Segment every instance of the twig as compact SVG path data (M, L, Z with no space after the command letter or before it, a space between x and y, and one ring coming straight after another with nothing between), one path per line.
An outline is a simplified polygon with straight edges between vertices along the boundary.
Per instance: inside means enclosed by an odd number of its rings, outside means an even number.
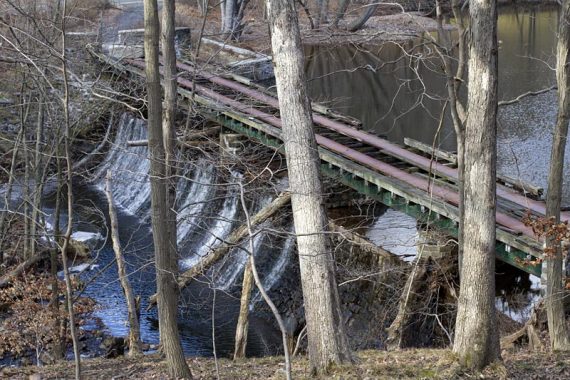
M521 100L526 97L531 96L536 96L557 89L557 85L554 85L540 90L534 91L529 91L522 94L513 99L500 101L498 103L499 106L511 105Z

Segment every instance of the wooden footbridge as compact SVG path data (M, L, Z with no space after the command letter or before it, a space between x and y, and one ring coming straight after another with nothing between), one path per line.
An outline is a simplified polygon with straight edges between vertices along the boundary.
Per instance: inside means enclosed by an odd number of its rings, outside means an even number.
M437 227L453 237L458 235L458 206L459 196L457 190L458 175L453 155L438 152L435 156L430 148L410 141L406 146L398 145L363 130L357 120L329 110L319 105L313 105L314 130L319 148L322 173L389 207L403 212L426 224ZM194 100L205 117L227 128L266 146L283 151L282 123L279 117L278 101L274 94L244 78L234 75L215 74L195 67L189 62L179 62L178 90L181 97ZM541 265L531 263L542 256L542 243L536 239L531 229L521 221L526 212L536 215L545 215L545 202L540 200L541 190L514 180L500 178L497 185L497 235L496 254L498 259L535 275L541 276ZM127 59L117 62L103 56L99 56L123 75L139 77L144 75L144 62L139 59ZM570 220L570 214L563 212L562 220Z

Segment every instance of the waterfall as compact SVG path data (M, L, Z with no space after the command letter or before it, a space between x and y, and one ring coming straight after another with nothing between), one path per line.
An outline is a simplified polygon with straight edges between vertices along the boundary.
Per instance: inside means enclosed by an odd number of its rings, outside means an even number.
M178 169L177 196L177 216L178 228L177 239L181 256L180 265L182 270L193 266L226 238L237 225L244 222L243 212L240 201L239 186L232 185L244 179L241 173L231 172L229 178L220 179L215 164L202 157L191 160L180 165ZM120 118L115 139L107 155L95 173L94 182L100 190L104 189L106 172L111 170L113 178L113 194L118 207L127 213L144 220L150 216L150 195L148 150L146 146L129 147L126 143L130 140L142 140L147 138L145 122L125 112ZM278 248L265 243L267 237L265 233L258 233L254 239L254 251L259 255L258 266L265 285L269 290L277 282L290 258L294 240L293 238L276 239ZM247 258L246 251L235 246L224 260L213 268L210 273L216 280L216 286L227 291L233 287L243 271ZM255 198L249 212L251 216L271 202L272 197L261 195ZM248 249L247 240L242 243L242 248Z
M229 186L220 211L213 219L213 224L209 225L202 239L196 246L195 250L192 255L183 260L183 267L187 268L190 267L202 258L209 252L221 243L222 240L230 233L238 212L239 196L237 186ZM232 179L239 179L240 175L236 174L232 174ZM202 222L195 226L201 229ZM211 220L210 218L201 218Z
M234 285L241 286L241 284L237 284L236 281L238 277L243 271L248 260L249 242L247 238L240 246L233 249L228 253L228 258L221 266L220 270L213 270L213 272L219 272L215 274L216 279L215 284L217 288L228 292ZM253 253L257 256L264 239L264 233L258 233L254 236L253 243Z
M283 248L278 258L274 264L271 270L262 280L263 288L267 291L271 290L275 284L279 281L286 267L290 260L295 247L295 236L292 234L286 238L284 243ZM261 300L261 294L258 290L254 296L253 296L250 304L250 308L254 306L258 302Z
M150 189L148 175L150 167L147 147L128 147L126 141L146 139L147 135L144 121L136 119L125 113L120 118L116 138L106 158L95 173L95 179L98 189L105 190L105 177L108 170L112 171L113 181L113 194L116 204L131 215L139 215L146 208L144 216L148 213L150 204Z
M199 160L194 170L194 174L191 180L186 180L182 179L178 182L177 191L177 195L179 193L177 223L178 221L178 230L177 239L179 244L183 245L195 225L195 221L200 215L208 203L211 188L207 185L214 181L214 169L213 165L209 164L204 160Z

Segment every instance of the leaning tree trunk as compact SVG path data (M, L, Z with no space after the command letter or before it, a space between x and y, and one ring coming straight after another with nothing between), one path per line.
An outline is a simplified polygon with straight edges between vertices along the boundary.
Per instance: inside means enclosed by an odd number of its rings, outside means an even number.
M558 88L558 112L552 147L548 183L548 190L546 202L546 216L554 218L556 222L560 223L560 216L565 149L570 118L570 0L564 0L559 21L559 31L557 47L557 67L556 71ZM548 245L555 249L546 261L546 274L547 278L546 297L546 306L551 346L553 350L570 350L570 342L565 315L564 298L566 294L563 282L563 258L560 244L550 239Z
M494 301L495 293L495 248L496 232L495 228L496 210L496 125L497 103L497 48L496 27L497 23L496 0L472 0L470 4L471 28L471 39L469 49L468 74L468 116L465 128L465 138L464 235L470 238L463 240L463 264L461 270L461 285L458 306L454 348L462 365L466 367L480 369L499 358L499 336L497 331Z
M375 0L371 0L369 4L367 5L366 9L362 15L347 27L349 32L355 32L363 28L366 23L375 13L379 3Z
M234 355L233 359L236 360L246 358L247 338L249 323L249 307L253 282L253 275L250 261L248 261L244 270L242 286L242 292L240 302L240 308L238 320L236 327L235 342Z
M156 0L144 0L144 17L145 31L144 42L148 105L148 141L150 165L151 199L151 217L155 255L157 284L159 325L162 347L166 357L171 377L191 378L191 373L184 358L177 327L177 296L178 288L175 278L175 273L171 273L172 262L171 249L171 240L169 219L168 188L166 178L166 157L162 127L162 104L158 52L159 54L159 28L158 9Z
M288 168L294 222L297 238L301 277L308 333L308 347L311 370L316 373L325 373L330 365L351 362L351 355L342 319L334 265L330 244L326 234L328 225L322 197L322 187L320 179L320 161L313 129L310 104L306 89L306 82L303 66L304 59L302 51L297 15L292 2L285 0L267 0L267 6L270 23L274 67L282 121L285 150Z
M115 255L119 280L123 289L127 306L129 326L129 356L137 356L142 354L141 346L139 317L137 312L136 299L132 290L127 274L126 264L122 252L118 227L118 220L114 205L111 183L111 171L108 171L106 178L106 194L108 203L110 224L111 224L111 236L113 248Z

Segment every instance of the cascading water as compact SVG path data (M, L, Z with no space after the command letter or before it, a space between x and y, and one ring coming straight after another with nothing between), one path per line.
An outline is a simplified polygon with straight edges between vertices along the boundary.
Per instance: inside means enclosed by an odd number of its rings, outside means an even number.
M81 191L83 198L88 197L106 212L106 206L101 193L104 188L107 171L111 171L114 200L118 207L120 236L134 292L142 297L141 327L143 341L158 342L158 333L154 325L156 318L155 311L145 311L148 298L155 290L154 279L152 237L149 233L150 195L148 149L144 146L128 146L127 141L146 139L145 122L125 113L120 118L115 140L107 155L94 174L93 185ZM245 221L240 201L238 182L242 180L242 175L234 172L222 179L214 163L203 158L195 158L178 166L177 201L178 239L181 269L191 267L225 239L235 227ZM181 334L185 351L192 355L212 355L212 349L210 320L212 303L212 291L217 291L215 310L222 316L216 318L216 338L218 354L230 353L233 349L233 333L240 302L229 294L241 285L240 279L248 255L238 247L234 247L226 258L216 265L206 274L205 281L196 281L182 293L182 307ZM97 300L102 307L96 314L114 335L124 336L127 332L127 313L113 261L115 257L109 243L98 254L97 263L102 268L91 284L85 289L85 294ZM260 270L265 286L271 287L277 282L283 268L291 256L291 239L268 239L263 232L254 239L254 250L258 253ZM274 345L267 342L272 333L270 325L253 317L252 322L253 330L248 349L254 355L273 353L266 348ZM271 201L271 197L260 195L251 202L248 212L252 215ZM88 278L92 276L92 272L82 275ZM260 335L254 331L264 331Z
M132 215L137 215L140 211L149 209L150 189L148 176L150 165L146 147L127 147L126 141L137 140L147 139L144 121L130 117L128 114L123 114L120 119L117 134L115 141L106 158L95 173L95 182L99 188L103 190L105 185L105 178L107 171L111 171L113 178L113 194L116 204Z

